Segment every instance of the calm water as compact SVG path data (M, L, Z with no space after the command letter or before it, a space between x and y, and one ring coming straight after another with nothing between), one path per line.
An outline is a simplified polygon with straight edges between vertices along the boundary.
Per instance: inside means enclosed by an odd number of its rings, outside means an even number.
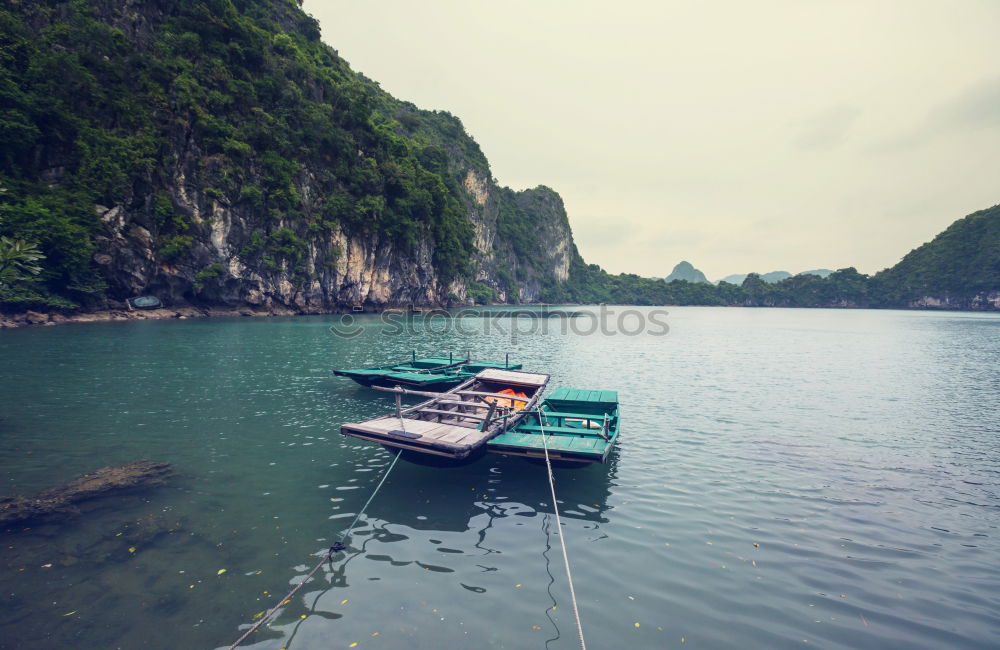
M177 474L166 486L86 504L76 518L2 533L0 648L227 648L252 619L301 579L364 503L391 456L379 447L338 436L339 423L388 411L391 399L332 376L331 368L378 364L400 357L472 349L479 358L501 359L506 351L528 368L553 374L552 386L619 390L623 405L621 447L608 466L556 470L556 481L585 633L591 648L825 647L830 648L979 648L1000 646L1000 316L864 311L672 308L667 336L546 334L506 336L470 318L460 334L438 319L425 334L390 337L376 321L351 341L330 334L333 317L147 322L68 326L0 332L0 493L32 493L102 466L144 458L173 462ZM459 469L435 469L399 462L354 537L349 559L323 570L248 648L578 648L544 467L493 455Z

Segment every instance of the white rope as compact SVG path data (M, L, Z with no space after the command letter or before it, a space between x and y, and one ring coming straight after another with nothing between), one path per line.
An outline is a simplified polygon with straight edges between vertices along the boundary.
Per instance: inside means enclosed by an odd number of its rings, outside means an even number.
M308 582L325 562L332 562L333 546L330 550L301 581L283 598L272 608L265 613L261 618L236 641L228 649L234 650L269 620L276 613L284 606L290 603L293 596ZM365 504L357 514L350 526L345 530L340 539L340 544L344 543L350 533L385 482L400 456L402 450L399 450Z
M554 477L549 456L543 422L543 414L539 409L538 413L539 428L541 433L552 499L552 503L564 561L570 592L573 609L576 621L581 649L586 650L586 646L571 573L569 561L558 509L554 484Z

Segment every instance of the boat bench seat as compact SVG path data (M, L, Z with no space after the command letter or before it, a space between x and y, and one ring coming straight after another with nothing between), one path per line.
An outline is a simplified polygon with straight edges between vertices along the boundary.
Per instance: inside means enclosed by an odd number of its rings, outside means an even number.
M517 432L556 434L573 435L585 437L589 436L602 438L598 429L585 429L576 427L554 426L547 426L541 427L536 425L520 424L513 430Z
M427 408L421 408L413 412L417 414L429 414L443 416L459 417L463 418L479 420L485 420L486 418L482 415L460 412L454 410L450 410Z
M605 418L605 414L586 414L566 412L542 411L543 418L578 419L588 419L602 422ZM611 415L608 413L608 419L611 419Z

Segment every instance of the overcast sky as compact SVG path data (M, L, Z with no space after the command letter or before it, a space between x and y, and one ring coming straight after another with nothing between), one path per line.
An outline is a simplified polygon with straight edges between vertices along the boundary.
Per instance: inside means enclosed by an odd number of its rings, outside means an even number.
M545 183L562 194L582 256L612 271L664 277L676 262L687 259L714 281L730 273L853 267L869 273L882 270L965 214L1000 203L1000 0L940 0L635 1L475 0L306 0L304 8L321 22L323 36L350 64L400 99L457 115L484 151L499 182L519 190Z

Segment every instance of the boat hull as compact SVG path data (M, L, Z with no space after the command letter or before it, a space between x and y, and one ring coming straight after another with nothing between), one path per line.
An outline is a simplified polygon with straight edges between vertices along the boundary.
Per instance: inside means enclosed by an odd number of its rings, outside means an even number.
M474 362L455 364L449 359L439 358L426 358L394 365L352 370L334 370L334 375L348 378L365 387L378 387L391 388L397 386L410 389L437 392L446 391L472 378L484 369L521 370L522 364L503 364L496 362ZM447 366L444 370L435 366Z

